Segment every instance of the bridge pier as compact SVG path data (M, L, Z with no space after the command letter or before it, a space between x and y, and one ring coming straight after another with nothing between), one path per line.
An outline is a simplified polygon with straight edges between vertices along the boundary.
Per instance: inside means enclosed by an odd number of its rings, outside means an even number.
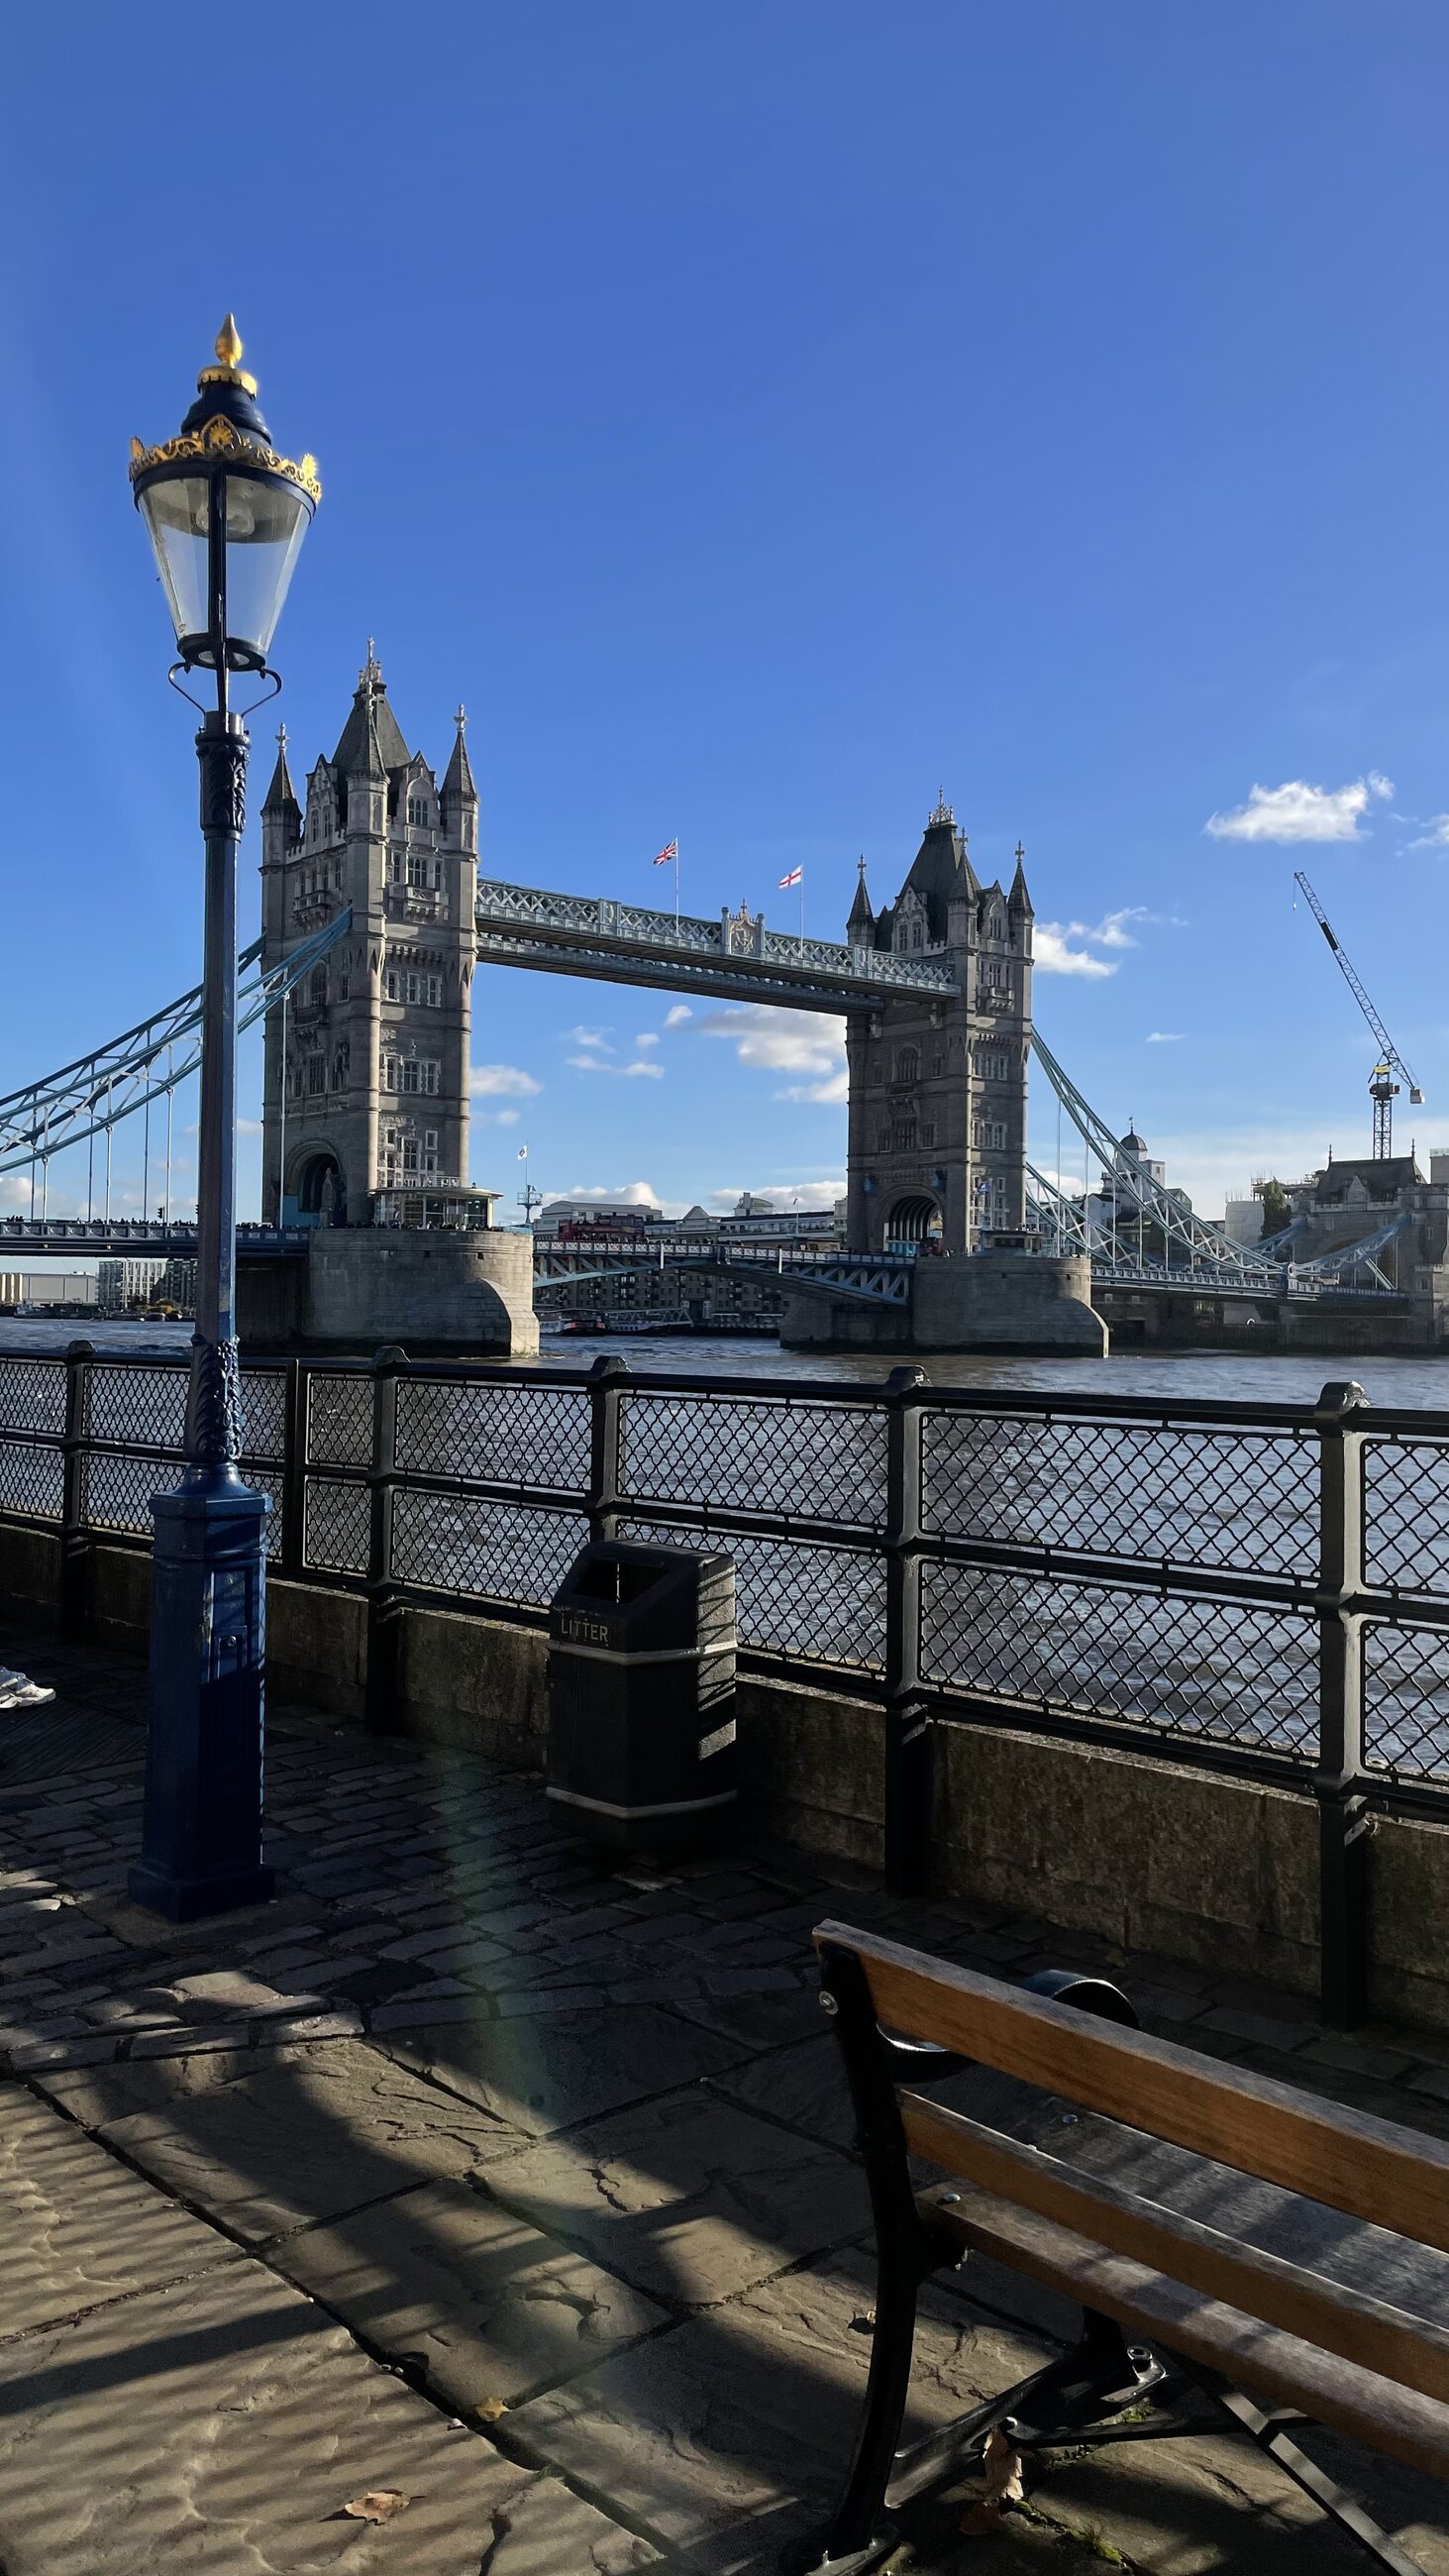
M781 1327L781 1343L788 1347L829 1347L973 1353L1007 1352L1105 1357L1109 1346L1108 1328L1092 1306L1090 1261L1083 1255L1054 1256L993 1251L919 1258L911 1273L909 1298L894 1299L802 1279L789 1282Z

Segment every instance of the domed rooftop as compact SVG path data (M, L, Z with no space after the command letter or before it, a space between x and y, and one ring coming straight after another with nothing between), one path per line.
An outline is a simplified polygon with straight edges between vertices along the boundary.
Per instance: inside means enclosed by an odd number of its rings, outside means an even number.
M1119 1150L1141 1157L1146 1155L1148 1151L1146 1143L1132 1127L1119 1142Z

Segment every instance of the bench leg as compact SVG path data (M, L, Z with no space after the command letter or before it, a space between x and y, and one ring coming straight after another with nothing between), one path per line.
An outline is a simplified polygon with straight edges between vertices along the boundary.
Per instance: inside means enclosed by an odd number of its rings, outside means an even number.
M881 2522L885 2496L894 2461L909 2390L918 2294L915 2275L882 2267L865 2404L846 2490L827 2533L822 2569L834 2570L854 2553L864 2553L866 2561L883 2538Z
M1425 2576L1421 2562L1408 2556L1359 2503L1313 2462L1289 2436L1287 2426L1300 2427L1310 2420L1292 2410L1267 2408L1208 2373L1188 2368L1174 2357L1175 2364L1307 2494L1343 2530L1390 2576Z

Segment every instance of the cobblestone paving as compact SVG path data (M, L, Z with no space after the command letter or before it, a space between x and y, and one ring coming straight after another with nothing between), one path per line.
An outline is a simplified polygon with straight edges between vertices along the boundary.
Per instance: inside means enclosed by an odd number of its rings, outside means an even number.
M1061 1934L1031 1917L891 1903L860 1874L760 1849L658 1871L611 1869L554 1825L536 1785L459 1754L370 1740L294 1710L273 1713L268 1789L278 1900L218 1924L170 1929L129 1904L125 1877L139 1839L142 1677L135 1666L8 1632L0 1657L58 1685L56 1706L0 1721L0 2255L9 2294L0 2324L0 2576L149 2576L157 2564L249 2576L340 2568L461 2576L568 2576L658 2567L714 2576L767 2568L828 2509L847 2455L870 2351L870 2230L835 2054L813 1996L809 1928L831 1912L1010 1976L1047 1962L1113 1965L1151 2028L1445 2135L1449 2128L1449 2043L1384 2027L1331 2039L1303 2001ZM1338 2576L1365 2563L1248 2443L1221 2436L1055 2460L987 2555L999 2576L1080 2576L1104 2563L1173 2576L1219 2569ZM921 2430L1032 2369L1073 2332L1071 2312L992 2265L927 2294L914 2401ZM1449 2576L1449 2516L1439 2489L1322 2448L1434 2576ZM954 2537L954 2509L918 2526L903 2564L959 2576L983 2547ZM390 2487L411 2501L385 2524L348 2518L348 2501Z

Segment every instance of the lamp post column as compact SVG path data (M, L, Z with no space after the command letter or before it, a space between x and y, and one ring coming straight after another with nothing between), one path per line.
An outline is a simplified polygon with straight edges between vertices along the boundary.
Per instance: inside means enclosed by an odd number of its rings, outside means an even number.
M197 738L206 862L204 980L198 1172L197 1304L185 1433L186 1467L177 1489L155 1498L149 1716L142 1857L129 1876L133 1898L179 1921L262 1901L273 1893L273 1873L262 1864L264 1592L267 1497L242 1483L240 1385L235 1313L236 891L248 741L242 721L226 712L224 678L217 712L207 714Z

